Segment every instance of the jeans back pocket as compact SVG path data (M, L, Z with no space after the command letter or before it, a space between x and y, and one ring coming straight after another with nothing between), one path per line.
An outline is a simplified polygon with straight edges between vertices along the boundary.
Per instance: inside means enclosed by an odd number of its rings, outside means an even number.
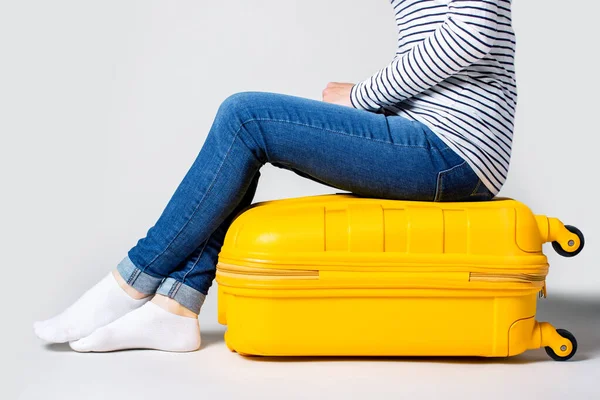
M477 175L465 160L459 164L450 168L439 172L438 176L434 201L445 202L482 201L491 200L494 196Z

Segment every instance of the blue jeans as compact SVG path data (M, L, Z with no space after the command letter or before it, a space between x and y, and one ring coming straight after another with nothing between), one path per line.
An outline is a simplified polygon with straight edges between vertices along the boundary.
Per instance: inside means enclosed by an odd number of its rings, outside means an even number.
M178 187L157 222L118 265L118 271L131 286L143 293L158 293L172 298L188 309L198 313L214 278L217 260L226 232L233 219L252 202L263 165L268 163L329 186L362 196L423 201L457 201L490 200L493 196L466 162L452 150L424 124L399 116L376 113L294 96L263 92L241 92L228 97L220 106L206 140L195 161Z

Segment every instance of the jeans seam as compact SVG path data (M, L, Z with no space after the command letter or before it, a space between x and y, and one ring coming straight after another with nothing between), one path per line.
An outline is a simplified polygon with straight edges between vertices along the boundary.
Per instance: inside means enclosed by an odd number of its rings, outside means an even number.
M176 239L180 236L183 231L187 226L198 210L206 197L211 191L214 186L214 183L232 149L234 144L238 137L239 133L242 129L244 124L243 123L235 133L233 139L214 176L210 183L206 192L202 198L198 202L198 203L188 219L174 236L173 238L163 250L158 254L144 267L144 271L148 268L161 256L169 249Z
M470 196L474 196L477 195L476 191L478 190L482 182L481 179L478 179L478 181L475 187L471 193Z
M172 299L173 298L175 297L177 293L180 286L181 286L181 282L180 282L176 280L175 281L168 293L168 297Z
M389 142L392 143L393 143L393 137L392 139L391 129L387 115L386 117L384 112L383 116L384 115L386 126L386 130L389 138Z
M266 159L267 160L262 160L255 156L251 149L245 142L241 136L240 135L240 140L244 145L247 148L257 161L263 164L270 158L267 149L266 140L265 142L264 137L263 135L264 151ZM256 121L252 119L247 121L242 122L239 129L238 128L238 133L245 126L246 122L249 122ZM253 135L249 135L250 139L254 143L257 148L261 147L257 142L252 136Z
M450 147L444 143L428 126L421 122L418 122L423 125L428 129L422 129L424 133L426 139L429 145L429 149L432 150L436 151L441 154L445 150ZM435 145L434 145L430 139L431 134L435 136L439 141L443 143L445 147L443 148L439 148Z
M252 118L254 119L247 120L242 123L242 125L251 122L258 121L279 122L286 123L303 126L315 129L318 129L329 132L343 135L353 137L381 143L389 144L394 146L407 147L413 147L429 149L427 146L416 145L412 145L400 144L366 137L330 129L308 124L287 120L267 118Z
M142 271L141 270L136 268L132 274L131 274L127 280L127 284L131 286L132 286L135 281Z
M178 292L181 287L181 286L185 286L195 290L202 294L202 295L207 296L208 294L208 290L202 289L201 290L197 284L196 286L193 282L189 283L191 282L186 283L181 280L179 280L179 278L172 277L168 277L171 279L175 281L178 285L178 287L176 293L172 293L174 297ZM170 294L171 290L169 290Z
M436 184L436 192L434 197L434 201L439 201L441 196L441 189L442 185L441 184L443 180L444 174L456 168L463 166L466 162L466 160L463 161L463 162L450 168L443 170L438 172Z
M205 241L203 246L196 260L193 265L184 275L182 279L182 283L185 283L187 277L190 272L194 270L200 260L209 241L212 236L212 233L206 241Z

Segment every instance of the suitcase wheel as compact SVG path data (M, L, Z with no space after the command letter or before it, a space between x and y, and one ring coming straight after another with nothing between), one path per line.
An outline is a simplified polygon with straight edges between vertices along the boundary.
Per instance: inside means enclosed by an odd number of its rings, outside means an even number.
M573 226L569 225L564 225L566 229L573 233L577 235L580 241L580 244L578 248L574 249L567 250L563 249L561 245L556 241L552 241L552 245L555 251L560 255L564 257L571 257L575 256L581 252L583 248L585 243L583 233L577 228Z
M550 346L546 346L545 349L546 353L555 361L566 361L573 357L577 350L577 342L574 336L568 331L564 329L556 329L556 332L561 336L571 342L572 348L570 352L564 356L558 356Z

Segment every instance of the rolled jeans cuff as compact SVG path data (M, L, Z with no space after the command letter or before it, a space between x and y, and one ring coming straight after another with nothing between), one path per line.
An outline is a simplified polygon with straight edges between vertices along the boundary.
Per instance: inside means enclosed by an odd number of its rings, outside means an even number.
M181 305L199 315L199 313L206 296L199 291L185 284L170 277L167 277L160 285L156 292L157 294L161 294L174 300Z
M136 267L127 255L117 266L117 270L127 284L135 289L139 292L146 294L154 294L164 279L161 277L156 277L143 272L140 268Z

